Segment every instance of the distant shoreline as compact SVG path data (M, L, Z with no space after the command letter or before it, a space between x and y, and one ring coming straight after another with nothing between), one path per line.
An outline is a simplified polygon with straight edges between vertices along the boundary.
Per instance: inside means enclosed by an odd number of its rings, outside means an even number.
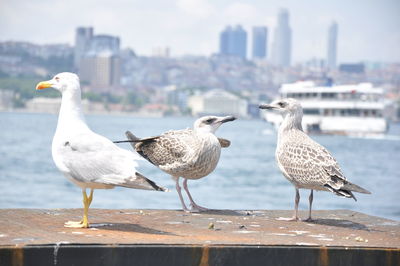
M109 115L124 116L143 117L148 118L146 117L152 118L173 117L175 116L165 116L161 114L155 113L157 114L153 114L142 112L130 112L110 111L84 111L84 114L89 115ZM22 108L20 109L16 109L0 110L1 113L26 113L47 114L51 114L58 115L58 111L56 112L51 112L41 111L31 110L26 108ZM174 117L192 117L190 116L183 116L177 115Z
M154 114L143 112L131 112L109 111L105 112L93 111L85 111L84 114L87 115L101 115L122 116L127 116L139 118L160 118L169 117L190 118L196 118L196 116L184 115L167 115L157 114L159 113ZM0 113L22 113L31 114L29 113L36 114L45 114L58 115L58 111L56 112L51 112L39 111L31 110L26 108L22 108L20 109L16 109L0 110ZM258 120L262 119L251 118L247 117L249 118L239 118L242 120Z

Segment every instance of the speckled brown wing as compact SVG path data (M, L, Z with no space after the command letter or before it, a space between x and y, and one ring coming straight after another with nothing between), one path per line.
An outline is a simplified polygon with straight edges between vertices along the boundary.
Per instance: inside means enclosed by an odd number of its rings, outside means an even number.
M140 142L135 145L136 151L152 163L157 166L162 166L179 163L184 163L187 156L191 151L192 147L196 146L196 138L193 137L193 131L189 129L184 130L169 131L157 137L152 138L147 141Z
M286 177L299 188L304 188L322 190L329 190L337 195L356 199L352 191L369 194L372 193L367 190L359 186L348 181L342 172L335 158L322 146L301 132L297 134L288 135L289 140L280 145L277 151L277 160L280 167ZM301 143L294 141L301 139Z
M278 162L283 169L288 179L302 187L308 187L317 189L317 187L323 189L325 184L330 183L334 176L338 187L343 186L343 183L346 179L342 173L339 166L336 161L326 149L317 143L311 143L299 144L295 142L286 142L281 146L277 152L277 158ZM338 181L342 181L340 185Z

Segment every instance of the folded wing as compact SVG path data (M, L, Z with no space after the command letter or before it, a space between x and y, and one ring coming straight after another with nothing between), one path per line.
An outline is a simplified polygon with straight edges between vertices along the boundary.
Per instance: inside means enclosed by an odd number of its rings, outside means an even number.
M77 180L84 183L96 183L109 185L152 190L163 190L163 188L157 186L155 183L141 175L136 170L137 164L136 159L141 158L131 152L120 148L107 139L95 133L84 133L68 139L59 150L59 154L62 159L63 163L73 177Z
M322 189L326 189L340 196L355 198L351 191L370 194L370 192L358 186L347 181L340 168L337 162L329 152L322 146L317 143L306 143L301 144L294 142L286 142L277 155L278 161L288 178L292 180L301 187L302 184L313 187L318 187Z
M196 138L193 137L192 130L188 129L184 130L169 131L159 136L155 137L140 139L135 136L130 132L125 132L128 139L133 141L132 145L137 152L146 159L155 165L166 170L170 168L176 167L176 165L184 165L190 161L194 152L192 147L196 146Z

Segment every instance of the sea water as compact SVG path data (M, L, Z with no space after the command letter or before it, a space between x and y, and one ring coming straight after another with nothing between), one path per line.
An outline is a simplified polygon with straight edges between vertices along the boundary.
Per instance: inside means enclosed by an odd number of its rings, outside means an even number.
M293 209L295 192L294 188L281 174L275 162L276 131L263 120L239 120L224 124L217 132L218 136L231 140L231 147L222 150L220 161L215 171L205 178L187 182L196 203L206 207L216 209ZM57 121L57 114L19 113L2 112L0 118L0 208L82 208L82 198L80 189L67 180L56 168L51 157L51 144ZM400 220L400 124L392 124L388 136L364 138L322 135L311 137L327 148L338 161L346 177L351 181L371 191L372 195L356 194L358 201L339 197L329 192L315 192L313 209L347 209L383 217ZM140 162L139 172L163 186L167 187L172 191L164 193L123 188L116 188L112 190L96 190L91 208L180 209L181 207L172 178L148 162L144 160ZM180 129L191 127L195 119L190 117L140 118L127 115L86 115L87 122L94 131L112 140L125 140L124 131L129 130L139 137L154 136L171 129ZM308 190L301 190L300 210L308 209ZM131 150L130 144L120 144L120 147Z

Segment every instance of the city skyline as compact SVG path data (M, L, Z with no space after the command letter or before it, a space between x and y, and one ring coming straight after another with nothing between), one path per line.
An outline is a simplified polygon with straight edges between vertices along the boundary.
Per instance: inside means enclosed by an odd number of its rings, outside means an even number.
M337 22L340 28L337 48L338 52L337 63L364 61L400 62L400 31L399 2L390 0L380 1L323 1L276 1L266 2L258 0L250 2L191 0L178 0L173 2L151 1L145 3L120 0L111 4L105 1L87 1L79 3L73 0L67 3L44 0L34 2L3 0L0 15L0 41L27 41L40 44L61 43L74 44L75 29L80 26L93 26L100 34L105 33L121 37L121 48L130 47L139 55L151 55L155 47L170 47L172 56L178 56L187 54L208 56L218 52L218 33L227 25L241 25L249 33L254 25L266 26L273 32L276 26L277 13L280 8L288 8L292 33L292 64L315 58L326 58L326 30L333 19ZM268 46L273 42L273 36L270 36Z

